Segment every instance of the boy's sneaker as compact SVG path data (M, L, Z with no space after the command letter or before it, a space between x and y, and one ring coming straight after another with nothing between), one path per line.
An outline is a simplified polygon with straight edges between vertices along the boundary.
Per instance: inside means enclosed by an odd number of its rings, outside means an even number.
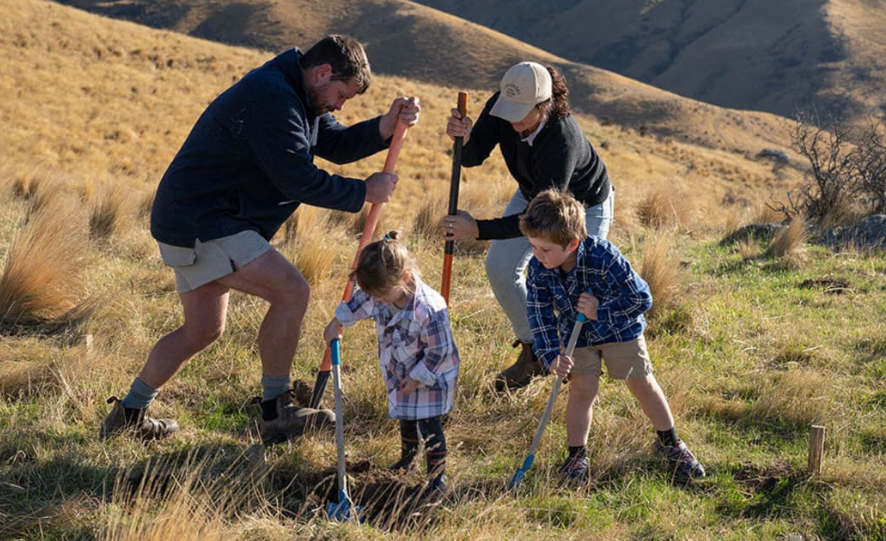
M656 441L656 450L667 458L670 465L674 481L684 483L694 479L699 479L705 477L706 473L703 467L690 451L684 442L681 439L676 445L669 447L663 445L660 441Z
M163 438L178 431L179 427L178 423L172 419L157 419L146 416L144 409L125 408L120 400L115 396L111 396L107 402L114 405L111 411L103 421L100 431L100 438L107 439L125 433L138 439L145 441Z
M564 482L575 483L582 483L587 481L589 477L589 461L586 454L582 453L567 458L561 469L561 477Z

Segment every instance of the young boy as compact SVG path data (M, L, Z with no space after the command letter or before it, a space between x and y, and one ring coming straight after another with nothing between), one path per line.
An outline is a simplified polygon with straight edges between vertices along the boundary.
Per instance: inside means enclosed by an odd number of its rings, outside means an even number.
M587 439L604 361L610 378L623 380L657 431L656 449L668 458L675 481L683 482L705 476L704 469L677 435L668 402L654 376L643 333L646 323L643 313L652 306L652 297L647 283L636 273L614 245L603 239L587 235L584 207L567 193L549 190L541 193L532 200L520 222L520 228L531 244L534 256L529 265L527 311L534 339L534 351L548 371L561 378L572 375L566 413L566 422L569 453L561 472L565 480L585 481L588 476ZM578 311L587 317L572 358L561 354L561 337L569 337Z

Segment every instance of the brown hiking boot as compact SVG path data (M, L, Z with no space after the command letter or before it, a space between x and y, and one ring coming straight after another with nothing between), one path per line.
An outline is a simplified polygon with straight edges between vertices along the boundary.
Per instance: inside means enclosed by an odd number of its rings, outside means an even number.
M276 414L275 419L265 420L263 414L260 422L261 436L264 445L270 445L283 442L292 437L297 437L310 430L316 430L328 425L334 426L336 421L334 412L327 409L315 409L307 407L301 407L294 404L290 393L285 393L272 400L264 402L259 400L263 412L272 406ZM267 402L274 402L273 406Z
M106 439L125 433L142 440L153 440L162 438L178 431L179 427L178 423L172 419L157 419L145 416L145 409L125 408L117 397L113 396L108 399L107 404L115 403L112 410L102 423L99 437Z
M522 348L519 356L516 362L511 366L498 374L495 381L495 391L502 392L506 390L514 390L527 386L533 377L544 374L544 370L540 362L532 350L532 344L518 341L514 341L513 347L521 346Z

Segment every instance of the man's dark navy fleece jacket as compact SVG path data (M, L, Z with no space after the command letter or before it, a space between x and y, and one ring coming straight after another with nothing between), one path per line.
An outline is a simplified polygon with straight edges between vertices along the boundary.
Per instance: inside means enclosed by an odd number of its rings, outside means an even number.
M254 230L269 240L301 203L357 213L365 201L364 181L327 173L314 165L314 155L338 164L353 162L385 149L388 143L379 134L379 116L347 128L329 114L317 116L306 91L299 62L301 51L294 49L280 55L248 74L212 102L198 120L160 182L151 214L151 233L158 241L175 246L193 247L195 239L205 241L235 234L245 230Z

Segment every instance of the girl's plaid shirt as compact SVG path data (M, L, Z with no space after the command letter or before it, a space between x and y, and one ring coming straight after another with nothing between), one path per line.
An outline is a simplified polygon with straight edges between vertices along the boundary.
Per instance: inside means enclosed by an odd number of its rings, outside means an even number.
M600 302L597 312L597 320L584 323L577 347L587 347L606 343L630 341L639 337L647 326L643 313L652 306L652 296L648 285L632 268L629 262L611 242L597 237L589 237L580 243L576 252L576 266L565 276L559 268L545 269L534 256L530 262L527 283L527 312L534 339L533 350L547 369L561 351L560 337L568 338L577 316L576 306L581 293L590 289Z
M359 320L373 318L376 324L379 362L386 385L391 418L413 420L430 418L448 413L452 407L460 362L458 351L452 335L446 302L440 294L416 278L416 291L403 309L393 311L391 305L376 301L364 291L356 289L350 301L340 303L334 315L345 328L353 326ZM414 393L403 394L398 386L407 375L422 383Z

